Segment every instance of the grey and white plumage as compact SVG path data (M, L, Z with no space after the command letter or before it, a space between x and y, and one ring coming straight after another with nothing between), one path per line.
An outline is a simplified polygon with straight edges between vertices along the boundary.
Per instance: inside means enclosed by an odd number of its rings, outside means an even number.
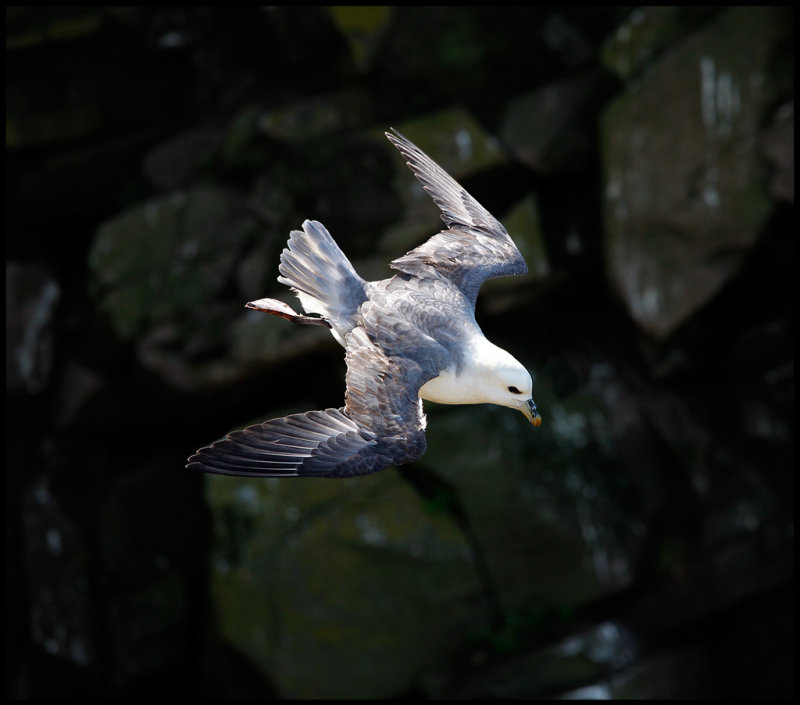
M233 432L190 457L187 468L220 474L271 477L305 476L344 477L366 474L419 459L426 451L423 399L444 403L494 403L518 409L536 426L541 420L531 396L531 376L517 360L485 338L475 320L475 303L480 286L487 278L526 273L526 263L503 226L438 165L406 138L395 131L386 133L441 211L445 229L390 264L399 273L388 279L370 282L361 278L321 222L306 220L301 231L293 231L281 256L278 281L292 288L308 315L302 316L283 303L268 298L248 303L246 307L279 315L296 323L326 325L346 352L346 390L344 407L289 415Z

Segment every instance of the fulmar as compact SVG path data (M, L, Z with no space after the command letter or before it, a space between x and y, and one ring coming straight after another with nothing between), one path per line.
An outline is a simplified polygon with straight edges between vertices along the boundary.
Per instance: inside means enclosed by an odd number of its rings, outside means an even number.
M426 449L426 420L421 400L450 404L490 403L520 410L535 427L542 421L532 398L532 378L520 361L485 338L475 319L475 302L482 282L493 277L524 274L528 266L503 225L417 146L394 129L386 134L441 211L446 228L390 264L398 273L387 279L369 282L360 277L322 223L307 219L300 230L292 231L280 259L278 282L292 288L307 315L301 315L279 300L263 299L247 303L245 307L274 314L296 323L326 326L345 349L346 387L344 407L293 414L234 431L188 458L188 469L221 474L257 477L318 477L341 478L367 474L420 459Z

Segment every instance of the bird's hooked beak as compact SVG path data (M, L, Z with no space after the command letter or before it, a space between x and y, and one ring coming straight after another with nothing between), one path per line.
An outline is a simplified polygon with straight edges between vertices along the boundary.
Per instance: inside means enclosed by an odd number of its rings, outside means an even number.
M519 408L525 416L533 425L538 427L541 423L542 419L532 398L521 402Z

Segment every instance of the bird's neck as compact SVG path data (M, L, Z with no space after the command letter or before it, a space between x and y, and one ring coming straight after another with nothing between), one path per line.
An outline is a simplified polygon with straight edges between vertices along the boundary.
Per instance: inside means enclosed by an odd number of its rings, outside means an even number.
M461 366L441 370L438 376L428 381L419 391L419 395L422 399L447 404L476 404L493 402L489 392L493 370L507 360L510 356L506 351L487 340L482 334L471 340Z

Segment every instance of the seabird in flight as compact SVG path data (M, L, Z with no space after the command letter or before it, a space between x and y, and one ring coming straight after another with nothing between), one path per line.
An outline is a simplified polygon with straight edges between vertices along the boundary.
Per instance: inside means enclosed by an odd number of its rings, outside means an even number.
M346 352L345 406L290 415L234 431L189 458L187 468L219 474L264 477L348 477L366 474L419 459L426 451L425 426L422 399L449 404L491 403L520 410L535 427L542 421L532 398L532 376L514 357L485 338L474 318L476 298L482 282L495 276L525 274L527 265L505 228L436 163L397 131L386 134L441 211L445 229L390 264L398 273L388 279L370 282L361 278L321 222L306 220L300 230L293 231L281 256L278 281L293 289L307 315L300 315L284 303L267 298L248 303L245 307L278 315L296 323L327 326Z

